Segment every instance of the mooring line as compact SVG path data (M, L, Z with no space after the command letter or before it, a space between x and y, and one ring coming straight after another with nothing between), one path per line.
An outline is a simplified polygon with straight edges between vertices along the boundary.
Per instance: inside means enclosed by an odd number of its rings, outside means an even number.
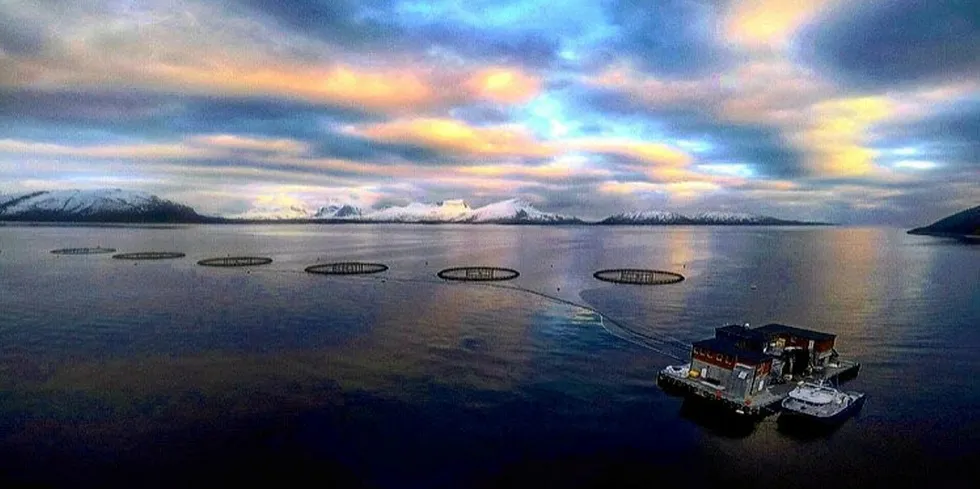
M590 311L609 321L620 328L636 336L653 341L660 341L666 343L673 343L687 350L690 346L690 344L668 335L661 333L645 334L623 325L621 321L615 319L591 306L578 303L542 292L518 286L499 284L476 284L486 286L510 289L532 294L554 301Z
M474 282L465 285L470 285L506 289L538 296L547 300L585 310L596 314L599 318L599 323L603 330L617 338L682 362L686 359L682 356L655 346L646 342L663 343L662 347L683 347L686 351L691 345L676 338L661 333L645 334L627 326L592 306L583 304L535 290L519 286L489 283ZM389 281L408 283L420 283L448 285L446 281L426 278L412 278L389 276L365 275L363 276L344 276L348 278L359 278L377 281ZM308 273L303 271L268 268L257 268L253 270L262 273ZM607 326L607 321L625 333L619 333ZM636 337L631 339L630 335Z
M600 320L600 326L606 331L614 336L634 344L651 350L678 360L685 360L682 357L661 349L655 347L647 343L636 341L623 335L617 334L605 325L605 321L608 321L624 331L637 337L656 342L662 340L650 335L646 335L624 325L619 321L605 314L594 307L572 301L535 290L517 286L498 284L477 283L476 285L514 290L538 296L559 303L589 311L597 315ZM686 348L690 346L682 343L678 341Z

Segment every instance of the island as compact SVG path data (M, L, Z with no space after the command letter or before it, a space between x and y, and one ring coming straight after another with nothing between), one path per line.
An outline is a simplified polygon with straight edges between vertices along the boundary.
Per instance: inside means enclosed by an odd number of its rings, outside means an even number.
M908 234L919 235L924 235L954 238L974 242L980 242L980 204L978 206L962 211L937 221L927 226L915 228L908 231Z

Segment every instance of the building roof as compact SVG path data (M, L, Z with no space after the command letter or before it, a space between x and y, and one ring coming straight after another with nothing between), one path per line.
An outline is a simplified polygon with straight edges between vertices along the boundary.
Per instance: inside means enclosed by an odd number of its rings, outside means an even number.
M733 324L717 328L716 329L716 337L729 337L745 339L753 341L768 341L768 335L759 332L741 325Z
M789 334L801 338L817 341L835 340L836 335L832 334L798 328L786 325L772 323L754 329L754 331L771 336L778 334Z
M703 349L736 357L737 361L740 361L752 364L758 364L773 358L759 351L749 350L738 347L733 341L722 338L712 338L699 341L693 343L693 347Z

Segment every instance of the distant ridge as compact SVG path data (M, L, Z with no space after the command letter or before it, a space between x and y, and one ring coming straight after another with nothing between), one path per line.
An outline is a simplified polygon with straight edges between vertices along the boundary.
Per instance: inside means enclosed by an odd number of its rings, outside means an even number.
M348 203L333 203L317 208L309 208L299 202L284 205L262 204L234 217L201 216L193 208L143 192L119 189L43 191L0 195L0 221L17 221L83 223L278 223L365 223L564 225L580 224L601 225L827 225L827 223L786 220L767 216L729 212L705 212L689 215L666 211L624 212L596 222L586 222L576 217L541 211L527 200L513 198L474 208L462 200L448 200L435 203L411 203L407 205L365 210Z
M799 226L814 225L831 225L829 223L779 219L774 217L743 213L721 212L703 212L689 216L667 211L646 211L644 212L631 212L614 215L595 223L602 225L795 225Z
M584 222L574 217L540 211L527 201L515 198L493 203L474 209L462 200L449 200L434 204L414 203L400 207L392 207L360 215L359 219L368 222L401 223L459 223L482 224L580 224Z
M908 234L919 235L926 235L972 239L980 239L980 206L976 206L939 220L927 226L912 229L908 231Z
M142 192L117 189L100 189L98 190L73 190L39 191L18 194L0 195L0 221L62 222L89 222L146 223L195 223L212 222L212 219L199 215L191 207L160 198L156 196Z

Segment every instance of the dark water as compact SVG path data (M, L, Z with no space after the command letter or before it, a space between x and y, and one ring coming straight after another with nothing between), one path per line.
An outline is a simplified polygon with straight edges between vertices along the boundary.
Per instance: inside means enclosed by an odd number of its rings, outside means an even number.
M381 487L620 486L651 487L720 483L761 487L883 487L888 486L971 487L980 473L980 246L907 235L894 229L663 228L380 226L229 226L158 229L0 227L0 485L177 487L263 481L275 484L301 476L321 485ZM782 322L839 334L837 350L865 365L848 387L870 396L860 414L833 432L791 430L771 418L749 427L664 394L655 385L656 372L684 350L680 344L712 335L713 328L728 322ZM593 312L516 289L441 282L433 276L440 268L474 264L513 267L523 274L509 284L591 306L646 337L653 350L613 336ZM605 284L590 276L596 269L626 266L669 269L688 276L680 285L645 287ZM170 250L187 252L186 259L137 263L110 259L110 255L56 256L50 249L98 244L125 251ZM303 266L334 260L381 261L392 269L369 279L303 274ZM274 257L274 264L248 270L197 267L198 259L242 253Z

